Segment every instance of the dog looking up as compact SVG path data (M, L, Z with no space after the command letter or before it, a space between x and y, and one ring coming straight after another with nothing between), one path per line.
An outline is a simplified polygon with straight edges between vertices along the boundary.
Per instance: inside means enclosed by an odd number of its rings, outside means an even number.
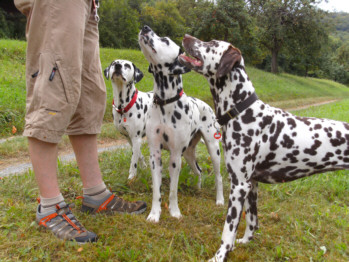
M181 55L178 60L184 65L205 76L209 83L214 102L218 121L222 126L225 164L231 179L231 189L227 215L223 231L221 245L215 256L211 261L223 261L229 251L233 250L237 231L243 208L245 208L246 228L243 238L236 241L240 243L246 243L252 239L254 231L258 228L257 209L257 183L281 183L323 172L349 168L349 124L337 121L322 119L298 117L282 110L270 106L257 99L254 88L246 73L243 59L240 50L226 42L213 40L209 42L203 42L189 35L185 35L183 39L183 46L190 56Z
M170 151L170 162L169 166L170 180L169 210L172 217L181 218L181 213L178 206L177 192L178 190L178 180L181 167L181 156L183 155L195 174L199 176L199 186L201 183L201 171L196 161L195 152L196 145L200 140L203 137L212 161L216 178L216 189L217 193L216 202L217 205L223 205L224 201L223 193L222 178L220 172L220 154L219 141L214 138L214 134L218 131L214 128L215 116L213 110L205 103L200 100L189 97L183 92L182 74L190 71L178 62L178 56L180 52L180 47L167 37L159 37L148 26L144 26L139 35L139 43L142 51L149 63L149 71L154 75L154 103L151 105L146 127L146 131L150 153L150 161L153 184L153 193L152 208L147 220L154 222L159 222L161 211L161 196L160 191L162 176L162 171L161 150L166 149Z
M143 165L145 165L145 161L140 149L142 143L142 139L145 135L146 118L153 98L152 92L146 93L137 90L135 84L143 78L143 74L132 62L125 60L115 60L103 71L107 79L111 78L113 90L113 108L112 112L115 126L120 133L126 136L132 148L132 156L128 179L132 179L136 176L138 160L141 158Z

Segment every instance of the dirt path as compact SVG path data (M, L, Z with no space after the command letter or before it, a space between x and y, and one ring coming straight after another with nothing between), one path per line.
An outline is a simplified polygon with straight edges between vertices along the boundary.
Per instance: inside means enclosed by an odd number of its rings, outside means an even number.
M6 177L11 175L23 173L27 171L32 168L29 157L22 157L14 159L12 158L2 161L0 169L0 177ZM128 148L130 147L126 140L117 140L114 142L110 142L106 143L99 141L98 148L98 154L106 151L112 151L117 149ZM59 160L62 162L69 162L75 160L75 156L71 148L71 147L64 150L59 150Z
M296 107L290 108L286 108L283 110L290 111L295 111L310 108L308 107L313 107L322 105L336 102L339 100L327 100L329 101L325 101L321 102L308 105Z
M0 166L0 178L9 176L15 174L23 173L32 168L29 157L25 156L26 157L12 158L1 161ZM98 152L101 153L107 151L111 151L122 148L128 148L129 146L126 140L118 140L111 142L109 138L109 142L99 141L98 146ZM65 162L69 162L75 160L75 156L70 146L62 150L59 151L59 157L60 161ZM329 100L321 102L298 107L290 108L284 108L284 110L291 111L299 110L304 109L315 106L318 106L331 103L338 101L339 100ZM0 143L13 139L12 137L5 139L0 139Z

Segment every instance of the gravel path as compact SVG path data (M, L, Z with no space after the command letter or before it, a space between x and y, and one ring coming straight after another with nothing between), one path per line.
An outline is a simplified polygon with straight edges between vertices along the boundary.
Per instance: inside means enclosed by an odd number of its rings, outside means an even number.
M7 177L16 174L20 174L25 172L32 168L32 167L31 163L22 163L24 164L20 164L8 167L4 169L0 170L0 177ZM101 153L107 151L113 151L117 149L121 149L130 148L129 144L123 144L121 145L117 145L109 147L103 147L98 149L98 153ZM71 154L70 154L59 156L59 158L61 162L70 162L75 160L75 154L73 153Z

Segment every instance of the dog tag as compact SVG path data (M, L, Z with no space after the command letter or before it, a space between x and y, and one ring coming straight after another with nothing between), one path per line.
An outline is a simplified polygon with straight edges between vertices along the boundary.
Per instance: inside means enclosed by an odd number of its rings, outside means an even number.
M214 126L216 129L216 133L214 134L214 138L218 140L221 139L222 135L221 136L220 130L221 126L219 125L217 121L214 122Z
M126 122L126 117L124 117L123 122Z
M214 138L217 139L217 140L221 138L221 133L217 130L218 131L214 134Z

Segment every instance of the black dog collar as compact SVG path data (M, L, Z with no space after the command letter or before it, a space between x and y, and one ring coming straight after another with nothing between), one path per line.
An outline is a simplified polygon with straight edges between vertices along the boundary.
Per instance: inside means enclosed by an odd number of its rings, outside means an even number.
M180 89L177 94L176 96L166 100L163 100L160 98L155 94L154 93L154 98L153 100L154 104L161 106L163 106L167 104L169 104L176 101L180 99L184 92L183 89Z
M217 118L217 121L221 126L227 124L229 120L233 119L250 106L256 101L258 100L258 96L254 92L252 95L245 100L237 104L229 111L219 118Z

